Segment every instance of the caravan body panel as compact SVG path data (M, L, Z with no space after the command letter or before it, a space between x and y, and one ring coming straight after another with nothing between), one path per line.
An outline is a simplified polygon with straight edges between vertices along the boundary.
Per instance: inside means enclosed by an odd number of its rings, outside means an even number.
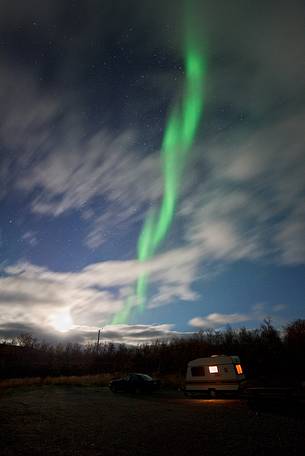
M190 392L194 391L195 392L214 390L223 391L235 391L239 390L241 382L245 379L238 355L236 356L230 356L220 355L206 358L200 358L190 361L187 368L185 391Z

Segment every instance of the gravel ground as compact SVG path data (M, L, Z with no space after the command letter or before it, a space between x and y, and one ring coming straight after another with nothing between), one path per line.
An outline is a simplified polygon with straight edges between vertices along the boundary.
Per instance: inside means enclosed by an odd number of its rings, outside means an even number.
M228 399L205 400L184 398L180 393L162 392L150 396L113 394L105 388L93 387L83 387L46 386L34 388L23 388L1 392L0 401L0 456L24 455L64 456L77 455L123 456L178 455L202 456L217 455L252 456L267 455L305 455L305 422L304 415L285 414L278 410L258 412L250 409L245 401Z

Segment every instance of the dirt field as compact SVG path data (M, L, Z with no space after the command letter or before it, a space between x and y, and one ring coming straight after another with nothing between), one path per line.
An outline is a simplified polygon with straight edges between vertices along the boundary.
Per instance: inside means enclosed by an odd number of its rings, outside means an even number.
M179 393L162 392L151 396L134 396L121 394L113 395L107 388L85 387L44 386L40 387L21 388L0 393L0 456L25 455L41 455L45 456L70 455L98 455L102 456L117 455L140 456L161 455L188 455L192 456L227 455L242 456L277 455L303 455L305 446L305 421L304 416L291 415L268 410L258 413L250 409L245 401L226 399L206 400L185 398Z

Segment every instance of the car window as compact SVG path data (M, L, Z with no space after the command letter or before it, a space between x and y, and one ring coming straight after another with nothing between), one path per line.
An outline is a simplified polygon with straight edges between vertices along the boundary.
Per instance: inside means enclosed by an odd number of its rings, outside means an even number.
M128 379L129 381L133 381L137 380L137 376L134 374L129 374Z

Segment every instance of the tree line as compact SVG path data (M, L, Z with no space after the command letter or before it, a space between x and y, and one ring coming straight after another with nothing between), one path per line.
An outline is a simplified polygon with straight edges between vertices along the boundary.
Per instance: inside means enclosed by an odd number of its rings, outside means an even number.
M233 329L229 327L225 331L204 330L189 336L179 337L131 346L109 342L104 342L100 344L90 343L83 345L75 343L53 344L38 340L29 333L21 334L12 340L2 339L0 346L0 377L5 378L38 376L83 375L102 373L122 374L126 372L135 371L156 375L174 374L182 378L185 374L187 364L190 360L200 357L206 357L215 354L239 355L248 379L262 379L266 381L305 381L305 320L299 319L289 324L280 331L275 328L269 320L265 320L258 329Z

